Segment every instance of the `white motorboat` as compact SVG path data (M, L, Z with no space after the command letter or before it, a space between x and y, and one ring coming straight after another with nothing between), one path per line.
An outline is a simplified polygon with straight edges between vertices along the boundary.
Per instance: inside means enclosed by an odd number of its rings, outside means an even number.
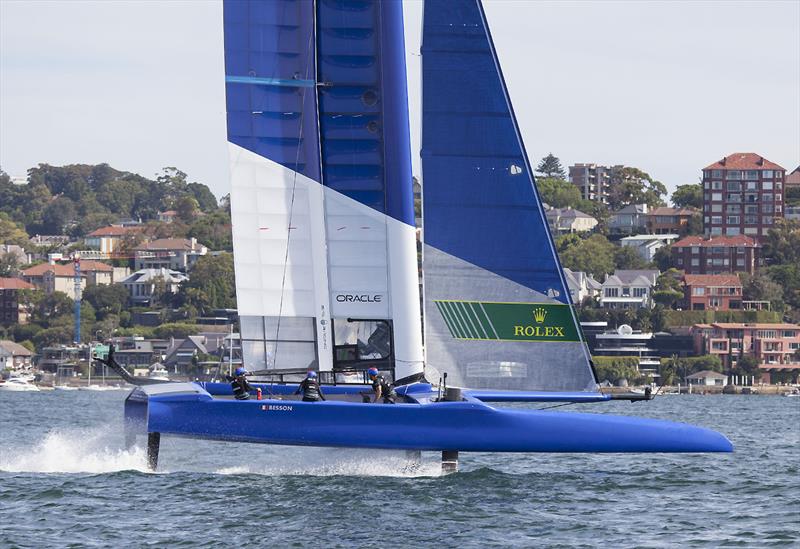
M25 378L14 377L9 379L4 382L0 382L0 390L7 391L15 391L19 392L23 391L38 392L40 389Z

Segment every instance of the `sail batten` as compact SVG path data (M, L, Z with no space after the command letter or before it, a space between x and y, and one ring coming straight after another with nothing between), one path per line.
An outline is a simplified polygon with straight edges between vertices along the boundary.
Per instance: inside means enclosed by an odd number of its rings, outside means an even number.
M532 173L479 0L428 1L425 5L422 48L423 102L422 144L424 237L423 262L425 297L426 358L429 365L440 371L447 371L452 384L479 389L529 390L594 390L596 383L571 304L569 294L548 228Z

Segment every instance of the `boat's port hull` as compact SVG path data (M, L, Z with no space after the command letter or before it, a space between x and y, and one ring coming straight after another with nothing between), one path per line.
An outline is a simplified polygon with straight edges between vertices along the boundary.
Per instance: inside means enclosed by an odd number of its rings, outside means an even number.
M332 401L311 403L276 399L239 401L215 398L196 384L176 384L157 389L141 388L133 392L126 403L126 417L130 431L146 432L211 439L275 444L417 450L427 451L534 452L730 452L734 448L728 439L715 431L686 424L627 416L495 408L479 401L406 403L391 405Z

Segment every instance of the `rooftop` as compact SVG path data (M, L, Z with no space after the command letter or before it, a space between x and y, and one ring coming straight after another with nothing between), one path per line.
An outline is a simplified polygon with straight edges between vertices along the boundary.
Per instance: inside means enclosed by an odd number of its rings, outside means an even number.
M0 289L35 289L37 287L23 280L15 278L0 278Z
M51 264L47 263L43 263L29 268L22 271L23 276L33 277L37 276L41 276L45 273L51 271L57 276L70 277L74 276L74 266L70 263L63 264L59 263ZM113 267L107 264L94 260L80 260L80 266L82 277L87 272L113 272Z
M697 210L690 208L657 207L649 213L649 215L660 216L666 216L685 215L689 216L693 215L698 212Z
M717 372L712 371L708 370L704 370L687 376L687 379L705 379L709 378L718 379L724 379L728 376L726 376Z
M701 236L688 236L673 244L673 248L686 247L751 247L755 248L761 246L758 242L752 238L744 235L728 236L723 236L715 236L705 239Z
M762 169L781 170L785 170L781 166L770 161L755 153L733 153L716 162L705 167L704 169L722 169L745 170L758 170Z
M737 275L729 274L710 275L708 274L687 274L683 276L684 282L687 286L692 286L735 287L741 287L742 285L741 281Z
M113 226L102 227L91 232L86 236L93 237L103 237L124 236L142 231L143 227L139 226Z
M158 239L139 245L134 249L143 251L147 250L151 251L158 250L179 250L192 251L204 247L194 239L176 238L164 238L162 239Z
M31 356L34 354L29 350L21 345L9 340L0 340L0 350L5 351L9 354L13 356Z

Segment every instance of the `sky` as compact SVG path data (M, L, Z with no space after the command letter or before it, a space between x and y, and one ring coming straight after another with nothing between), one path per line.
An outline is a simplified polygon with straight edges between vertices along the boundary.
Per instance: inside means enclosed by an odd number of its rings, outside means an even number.
M733 152L755 152L791 171L800 163L800 2L563 1L484 0L487 16L527 149L533 164L552 151L566 166L580 162L636 166L673 189L677 185L697 182L702 168ZM220 1L32 1L0 0L0 168L13 176L24 176L27 169L38 164L105 163L151 178L165 166L175 166L188 173L190 180L206 183L218 197L229 192L223 75L222 8ZM405 2L406 40L413 145L419 150L419 44L422 2ZM420 174L418 153L414 153L414 173Z

